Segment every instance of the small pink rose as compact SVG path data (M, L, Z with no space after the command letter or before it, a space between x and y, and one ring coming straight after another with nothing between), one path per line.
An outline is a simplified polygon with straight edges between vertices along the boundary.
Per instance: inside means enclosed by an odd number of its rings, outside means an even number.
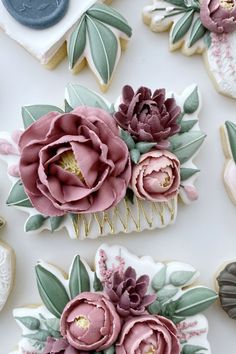
M174 197L178 194L180 183L180 163L176 156L168 151L164 150L154 150L149 152L142 155L140 160L138 164L133 167L131 183L132 188L137 197L141 199L146 199L155 202L163 202L168 200Z
M105 294L99 293L83 292L68 303L63 312L61 319L61 333L71 346L79 350L90 351L101 351L110 347L116 340L119 334L121 327L121 322L113 304Z
M197 190L195 186L187 185L183 187L183 188L185 192L187 197L190 201L194 201L198 199L199 195Z
M150 353L173 354L180 354L180 345L179 341L177 337L177 330L175 325L171 321L164 317L147 315L137 317L132 318L124 324L119 340L116 346L116 354L134 354L141 353L139 354Z

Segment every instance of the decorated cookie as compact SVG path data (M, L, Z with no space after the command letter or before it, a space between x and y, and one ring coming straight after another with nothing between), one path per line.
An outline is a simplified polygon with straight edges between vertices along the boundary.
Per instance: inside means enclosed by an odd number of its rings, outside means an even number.
M0 241L0 313L3 308L10 294L12 288L14 275L14 256L13 252L10 248L10 247ZM5 223L5 222L0 216L0 230L4 227Z
M228 121L226 121L224 125L221 128L221 135L223 148L226 160L223 174L224 184L227 192L230 198L235 205L236 203L236 148L236 124L232 122Z
M98 250L95 257L95 271L91 270L87 263L77 255L72 262L68 277L54 266L40 260L35 269L39 294L43 303L40 307L31 306L14 310L13 314L22 331L22 337L14 354L27 353L41 354L62 353L86 353L149 354L176 354L211 353L210 345L207 338L208 330L208 321L202 313L217 299L217 294L212 290L203 286L195 286L194 283L200 275L191 265L179 262L156 263L149 257L140 258L130 253L124 247L102 245Z
M74 73L78 72L87 64L95 74L102 90L106 90L110 83L119 60L121 53L121 49L125 48L127 42L131 36L132 31L125 18L116 11L105 4L112 2L104 0L99 1L93 0L21 0L2 0L0 3L0 27L13 39L22 46L40 61L40 63L51 69L55 67L68 53L69 67Z
M121 96L115 104L110 104L101 96L79 85L69 84L66 89L65 109L47 105L35 105L22 107L24 129L12 134L0 133L0 156L8 165L8 175L12 182L12 187L7 201L8 205L16 207L30 214L24 227L26 231L58 230L65 226L71 238L95 238L103 235L124 232L141 231L145 229L162 228L174 222L177 214L178 196L186 205L197 199L198 193L194 183L200 170L192 162L206 136L199 128L198 119L200 100L198 88L194 85L187 88L181 95L166 93L164 89L151 90L145 87L139 88L136 92L129 86L125 86Z
M236 55L235 51L236 41L236 8L234 0L170 0L152 0L153 4L145 7L143 12L144 22L149 25L152 31L159 32L170 30L169 39L170 50L173 51L179 49L186 55L203 54L210 76L213 80L218 91L223 94L236 98Z
M219 291L219 295L220 303L225 312L227 313L230 318L235 319L236 319L236 288L235 290L236 284L236 262L232 262L232 263L227 264L220 272L217 278L218 285Z

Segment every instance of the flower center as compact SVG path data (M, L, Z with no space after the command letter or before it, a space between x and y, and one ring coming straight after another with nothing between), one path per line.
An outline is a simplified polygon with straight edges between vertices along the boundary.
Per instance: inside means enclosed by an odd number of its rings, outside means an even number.
M155 354L156 350L156 347L155 349L153 345L152 344L148 350L148 352L143 353L146 354Z
M161 182L161 186L165 188L169 186L171 182L170 177L171 176L166 175L163 179L162 184Z
M78 317L75 320L76 325L83 329L88 329L90 325L90 322L87 317L86 317L82 315Z
M224 8L226 10L231 11L234 7L234 0L220 0L220 6Z
M71 151L67 152L66 152L61 155L59 160L58 163L64 170L70 173L74 174L79 177L81 181L84 181L84 179L81 171L76 160L73 152Z

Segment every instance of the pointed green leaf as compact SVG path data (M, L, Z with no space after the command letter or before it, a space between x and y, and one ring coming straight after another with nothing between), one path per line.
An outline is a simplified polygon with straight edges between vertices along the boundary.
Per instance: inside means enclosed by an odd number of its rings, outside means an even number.
M103 353L106 354L115 354L115 348L116 347L112 346L111 347L105 350L103 350Z
M110 108L102 97L93 91L83 86L77 84L73 84L71 83L67 85L66 90L66 100L68 105L73 109L79 106L84 106L97 107L109 112Z
M44 343L46 342L48 337L50 337L50 332L48 330L40 329L40 330L34 333L23 335L21 336L24 338L29 338L30 340L34 340L40 343Z
M61 225L64 219L64 216L56 216L54 217L50 217L50 221L51 229L52 232L58 229Z
M74 298L79 294L86 291L90 291L90 279L88 273L84 264L81 260L79 255L77 255L74 260L73 263L69 278L69 284L70 294L72 299Z
M63 113L63 111L59 108L55 106L51 105L31 105L27 106L23 106L22 109L22 116L25 129L27 128L33 123L46 114L50 113L51 112L56 112Z
M28 218L25 224L25 230L26 232L38 230L39 228L43 226L43 225L47 219L47 218L40 214L35 214L37 215L33 215Z
M236 163L236 124L230 121L226 121L225 124L227 132L230 145L231 152L234 160Z
M148 306L148 312L151 314L159 314L161 310L162 306L160 301L158 300L154 301L151 305Z
M118 12L104 4L100 4L98 3L91 7L87 12L88 15L93 17L98 20L111 26L126 34L130 38L132 34L132 30L131 28L128 24L125 18Z
M194 15L194 10L190 10L192 11L187 11L174 25L172 28L171 35L171 42L174 44L183 38L184 36L188 31L192 23Z
M188 47L192 47L196 42L204 36L207 30L202 24L200 18L200 17L196 19L192 26L190 34L188 43Z
M65 113L70 113L73 109L69 104L65 98L65 102L64 100L65 104Z
M37 284L40 296L43 302L46 307L55 317L60 318L63 311L66 305L70 300L65 288L58 278L40 264L35 267L36 272Z
M122 140L124 141L129 149L130 150L134 149L135 147L135 143L133 139L129 133L129 132L122 129L121 128L121 132L120 132Z
M32 330L38 330L40 327L40 322L37 318L29 316L24 316L26 317L16 317L15 319L24 325L27 329Z
M51 329L56 332L60 331L60 319L56 318L49 318L51 319L47 319L46 322L48 328Z
M25 192L23 184L20 179L14 185L11 190L10 192L7 200L6 203L8 206L14 205L15 206L27 207L32 208L32 205L26 193Z
M151 149L157 145L156 143L146 142L138 142L135 147L139 150L141 154L143 154L149 152Z
M101 291L103 290L103 286L102 283L98 277L96 272L95 271L94 276L93 287L94 291L99 292L97 291Z
M198 287L189 290L184 293L177 301L177 305L174 314L178 316L193 316L206 310L209 306L215 302L218 296L217 295L214 291L208 288L202 287Z
M199 106L199 102L198 87L196 86L192 92L187 98L184 103L184 104L183 108L185 113L190 114L194 113L197 110Z
M94 65L96 68L104 84L108 84L112 76L115 66L117 58L118 50L118 42L116 37L112 31L108 27L104 25L100 22L89 16L87 16L87 29L90 45L91 54L93 61Z
M181 354L202 354L201 352L206 350L208 349L201 346L192 345L186 344L182 349Z
M195 273L194 271L176 271L172 273L170 277L170 283L175 286L178 287L184 286L186 284L191 280Z
M183 0L167 0L167 2L173 5L177 5L175 6L186 8L185 1Z
M141 155L139 150L135 148L130 151L131 160L136 164L138 163Z
M200 131L191 131L182 134L178 134L174 136L173 136L169 139L171 143L172 148L172 152L177 156L181 163L182 164L189 160L198 150L202 144L206 136L205 134Z
M174 286L170 284L169 284L165 286L158 291L157 292L157 298L161 301L170 299L176 295L178 291L178 289Z
M161 289L165 285L166 275L166 266L164 265L155 275L152 280L151 285L153 289L157 291Z
M199 120L182 120L181 125L180 123L181 128L180 133L182 133L190 131L198 121Z
M86 45L86 17L84 16L83 15L79 23L71 35L68 42L68 50L67 48L70 67L72 70L74 66L75 66L77 62L83 59L83 56Z
M184 167L180 168L180 171L181 181L184 181L190 178L195 174L201 171L199 169L189 168L182 168Z
M207 48L210 48L212 40L211 39L211 32L209 31L207 31L204 37L204 42Z

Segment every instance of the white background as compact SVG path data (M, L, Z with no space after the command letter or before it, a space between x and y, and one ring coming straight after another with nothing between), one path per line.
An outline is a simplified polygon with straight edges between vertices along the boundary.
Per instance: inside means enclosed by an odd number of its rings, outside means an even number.
M200 283L214 288L215 274L219 266L226 261L236 259L236 208L232 205L225 192L222 181L222 172L224 161L219 135L219 126L226 120L236 120L235 114L236 102L229 98L219 95L215 90L209 78L201 56L185 57L179 52L171 54L168 49L168 34L153 34L142 22L141 15L143 6L148 4L150 0L114 0L114 7L120 10L128 19L134 30L134 34L127 51L123 54L110 89L106 96L109 100L114 100L120 94L122 86L128 83L136 88L142 84L154 89L162 87L178 92L182 91L185 87L194 82L198 83L203 95L203 107L200 117L201 129L207 133L208 137L197 159L197 163L202 171L197 183L200 193L199 201L189 206L180 206L176 224L161 231L144 232L140 234L120 235L103 239L110 244L120 243L139 255L149 254L157 260L178 260L190 263L201 272ZM79 253L92 264L96 248L103 240L72 241L63 231L52 234L45 232L38 235L25 234L23 228L27 215L13 208L8 208L4 205L10 186L6 173L5 165L0 164L0 214L6 218L8 224L0 238L11 245L15 250L17 258L16 280L13 291L7 304L0 315L0 354L6 354L14 348L19 340L20 332L12 316L12 309L23 305L40 303L34 275L34 265L39 258L49 261L67 270L75 253ZM69 82L80 83L94 90L98 88L92 72L86 69L76 77L68 71L68 64L66 60L55 70L50 72L45 69L23 49L7 37L4 33L0 33L0 130L10 131L21 127L21 105L47 103L61 106L63 102L65 85ZM235 354L236 322L228 318L216 303L206 314L210 324L210 339L213 354Z

